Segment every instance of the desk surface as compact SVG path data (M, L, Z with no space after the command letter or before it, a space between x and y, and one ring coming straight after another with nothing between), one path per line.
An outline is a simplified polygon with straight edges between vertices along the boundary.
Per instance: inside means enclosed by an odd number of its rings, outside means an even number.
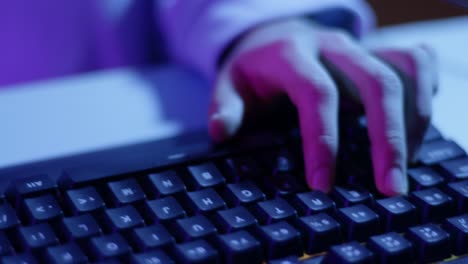
M80 76L22 85L13 89L7 89L0 93L0 167L90 151L163 137L180 132L185 128L199 126L204 124L194 119L203 120L206 115L209 95L209 88L196 76L169 68L160 69L156 77L147 75L138 70L124 68L116 70L87 74ZM468 17L420 23L386 28L371 35L365 40L370 45L384 45L410 46L422 42L428 43L434 47L438 54L440 65L440 92L434 100L434 122L448 138L453 138L468 150L468 118L464 117L468 110L468 51L465 46L468 41ZM184 107L190 109L192 119L177 111ZM155 85L154 79L164 79L164 85ZM177 95L174 95L174 87L177 87ZM183 99L190 97L190 102Z

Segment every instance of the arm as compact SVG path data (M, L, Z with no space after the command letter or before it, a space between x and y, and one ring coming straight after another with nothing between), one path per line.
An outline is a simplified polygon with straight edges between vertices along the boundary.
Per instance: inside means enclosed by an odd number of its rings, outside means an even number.
M348 14L352 19L353 23L350 28L354 34L360 35L369 30L374 25L374 17L368 6L362 0L296 0L287 2L281 1L259 0L219 0L215 1L207 0L160 0L157 9L157 18L162 27L172 58L179 62L189 65L201 72L204 76L211 80L215 77L218 61L222 53L229 45L233 41L242 34L260 24L278 19L303 15L318 15L317 18L321 21L320 12L326 10L339 9ZM324 19L324 23L328 24L336 22ZM332 25L340 27L347 27L350 25Z

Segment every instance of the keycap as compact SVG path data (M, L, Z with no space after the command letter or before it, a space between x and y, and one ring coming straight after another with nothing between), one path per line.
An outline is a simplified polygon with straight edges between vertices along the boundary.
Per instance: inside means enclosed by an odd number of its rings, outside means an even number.
M358 204L364 204L370 207L374 206L373 205L373 199L372 195L366 190L362 188L352 187L340 187L336 186L333 190L331 195L337 203L339 207L347 207L352 206Z
M318 253L323 251L327 251L329 247L342 241L342 236L341 227L339 223L334 219L328 215L324 213L320 213L318 214L302 217L298 220L297 225L298 229L302 235L304 247L307 254L311 254Z
M336 206L334 201L330 199L327 195L320 191L311 191L313 192L300 193L296 194L296 195L292 202L293 206L298 210L299 215L305 216L319 213L323 212L324 213L333 214L336 210Z
M205 214L212 213L218 210L224 209L227 207L224 201L214 189L208 188L210 189L203 189L198 191L188 192L186 201L189 209L192 214Z
M432 141L427 143L423 143L420 148L418 154L418 160L420 160L422 164L427 165L433 165L442 161L457 158L466 155L463 149L454 142L452 141L441 140Z
M463 181L448 183L446 190L449 195L454 198L455 205L457 213L461 213L468 212L468 180Z
M125 239L118 233L113 233L111 234L92 238L90 241L90 248L92 252L93 258L95 260L105 260L111 258L124 258L133 251Z
M105 204L101 197L98 193L94 187L85 187L83 188L70 190L66 192L66 199L70 213L74 215L85 213L95 212L104 209Z
M55 194L57 187L54 181L51 180L48 175L42 174L34 175L29 177L16 179L11 182L6 192L6 196L11 203L16 204L23 199L35 196L43 195L47 193Z
M379 231L379 216L373 211L366 206L361 204L353 206L339 209L338 214L339 219L342 224L345 235L346 240L351 241L349 240L365 241L370 236L377 234Z
M131 263L136 264L173 264L174 262L169 256L162 251L160 250L156 250L154 251L146 252L133 255L131 259Z
M2 204L0 204L0 230L6 230L14 228L20 224L20 223L13 208L12 208L10 204L6 203Z
M168 248L175 243L175 240L165 227L160 224L157 224L149 226L133 229L132 240L137 246L140 251L147 251L151 249L154 249L162 247Z
M232 233L219 236L216 244L219 248L222 253L222 263L230 264L245 263L259 264L262 263L262 248L260 242L253 237L249 232L243 230Z
M259 238L264 248L264 257L268 260L280 258L292 255L298 256L302 255L302 247L300 233L288 223L284 221L260 227L258 231L257 239Z
M376 205L376 211L380 214L383 228L386 232L394 231L399 232L404 232L408 227L416 225L418 222L418 213L416 207L404 198L400 196L396 197L391 197L377 200Z
M258 226L258 222L255 218L246 208L240 206L225 210L217 211L214 217L215 224L222 233L228 233L236 231L243 229L248 229L250 230Z
M252 210L254 214L257 218L261 224L269 224L281 221L293 221L297 218L297 214L296 210L283 199L281 198L277 198L272 200L264 201L255 204Z
M72 243L67 244L53 247L49 247L47 250L47 259L49 263L60 264L83 264L88 263L88 258L76 244Z
M408 239L413 243L415 251L416 256L416 260L420 263L426 263L439 261L449 257L450 255L450 237L448 233L436 225L432 224L427 224L409 228L407 235Z
M442 172L449 180L450 181L456 181L468 179L468 157L464 157L458 159L440 162L439 166Z
M79 240L88 238L94 236L102 235L102 231L98 224L92 216L88 214L66 218L62 219L62 229L65 236L68 240Z
M227 178L232 182L238 182L247 179L255 179L263 174L262 170L259 165L255 162L253 158L247 157L237 157L233 158L227 158L224 162L222 166L224 172Z
M34 264L39 263L33 255L29 253L23 253L13 256L8 256L1 258L2 264Z
M249 180L248 180L232 184L228 184L226 189L224 193L226 200L230 206L236 206L240 205L247 206L251 205L256 202L263 201L266 199L265 194L258 188L256 184Z
M444 178L439 174L430 168L428 167L420 167L418 168L413 168L408 170L409 180L411 190L420 190L428 188L440 186L444 181Z
M212 163L203 163L203 164L188 166L187 170L188 170L190 177L188 177L187 182L192 190L198 190L203 188L216 187L225 184L225 179L221 173L216 166Z
M19 238L24 250L30 249L34 250L57 244L59 242L55 234L51 228L49 224L44 223L40 224L24 227L19 228Z
M373 257L373 253L359 243L355 241L350 242L334 246L332 246L329 252L325 258L324 262L328 264L336 263L345 264L357 263L362 264L369 264L374 263Z
M5 235L4 233L0 233L0 256L4 256L13 254L13 248L8 239Z
M205 238L210 238L216 234L217 230L215 226L204 216L199 215L188 218L180 219L176 220L174 228L174 233L176 234L178 241L188 241Z
M423 223L431 222L432 221L437 222L441 220L445 217L452 216L453 214L453 203L452 198L441 191L437 188L431 188L427 189L413 192L410 197L413 204L417 207L420 212L420 221Z
M116 206L120 206L133 203L139 202L146 199L146 195L136 180L132 178L128 179L117 181L108 183L107 186L109 190L109 196L110 203Z
M450 235L453 246L454 252L457 255L462 255L468 253L468 213L463 215L457 216L446 219L443 224L443 229L447 231Z
M105 223L104 227L111 231L121 231L128 230L134 228L143 226L145 224L143 219L136 209L130 205L125 205L127 206L117 208L109 209L105 210Z
M281 259L276 259L268 261L268 264L295 264L299 263L299 260L297 256L287 256L289 257L279 258ZM315 264L317 264L316 262ZM318 264L320 264L319 262Z
M60 217L64 214L63 213L55 197L49 194L37 197L29 198L24 200L24 207L23 211L25 216L25 221L31 224L33 224L47 221L51 221Z
M144 186L152 196L156 198L170 195L174 195L182 193L186 191L186 187L176 172L172 170L161 172L148 175L149 183Z
M291 164L290 157L285 157L281 156L276 157L277 162L276 162L271 174L266 173L262 175L261 182L264 190L268 197L277 197L288 198L296 193L308 191L309 189L306 184L305 179L303 174L298 172L295 165Z
M219 263L220 257L218 252L209 244L204 240L195 240L187 243L179 244L175 247L174 256L176 257L177 263L184 264L198 263L203 264L215 264Z
M414 255L412 245L408 240L398 234L394 232L384 234L375 236L373 236L369 239L368 246L375 254L375 259L377 263L388 264L413 263L414 259Z
M186 217L186 212L174 197L164 197L156 200L146 201L145 205L145 213L152 223L166 223L177 219Z
M433 126L431 124L427 130L424 136L423 140L424 142L428 142L430 141L442 139L442 136L439 130L438 130Z

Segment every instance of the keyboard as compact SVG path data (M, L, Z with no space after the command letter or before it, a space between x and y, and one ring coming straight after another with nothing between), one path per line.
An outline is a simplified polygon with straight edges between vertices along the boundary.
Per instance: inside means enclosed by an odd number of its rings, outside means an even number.
M377 192L373 182L367 139L362 127L343 130L337 173L337 184L329 194L308 189L304 180L300 138L297 130L247 139L241 143L214 147L194 135L182 139L138 145L27 165L0 171L3 190L0 200L0 249L1 263L119 263L157 264L162 263L298 263L307 264L330 263L427 263L443 261L449 263L468 263L468 158L465 151L454 142L446 139L433 126L428 130L416 162L409 165L408 174L410 189L408 196L384 197Z

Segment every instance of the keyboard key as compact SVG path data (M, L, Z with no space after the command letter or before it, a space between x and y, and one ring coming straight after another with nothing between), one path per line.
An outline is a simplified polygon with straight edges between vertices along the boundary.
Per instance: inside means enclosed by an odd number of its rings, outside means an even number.
M408 234L408 239L414 244L414 248L416 253L416 258L419 263L426 263L440 261L446 258L450 257L450 243L449 234L436 225L432 224L423 225L410 228Z
M425 223L433 221L437 222L441 220L445 217L452 216L453 214L453 203L452 198L436 188L427 189L413 192L410 197L413 204L419 209L420 213L420 222Z
M139 202L146 199L146 196L142 189L138 183L135 179L127 179L119 181L111 182L107 185L110 191L110 196L109 198L111 203L115 206L120 206L137 202Z
M48 248L47 251L48 262L56 264L83 264L88 263L88 258L76 244L72 243L67 244Z
M289 221L293 222L297 218L297 214L296 210L283 199L281 198L276 198L276 199L260 202L254 205L253 210L254 214L257 218L261 224L268 224L275 223L281 221Z
M174 262L173 260L162 251L158 250L154 250L156 251L152 251L133 255L131 259L131 263L136 264L173 264Z
M365 264L369 264L374 263L373 258L373 253L363 246L357 242L354 241L346 243L340 245L332 246L329 252L325 258L325 263L333 263L348 264L354 263Z
M188 218L176 220L175 229L175 233L179 241L185 241L183 242L204 238L210 238L216 234L217 230L213 224L204 216L199 215Z
M162 223L166 223L177 219L186 217L186 213L185 211L175 198L171 197L162 198L146 202L145 210L147 215L151 222Z
M105 206L105 204L101 197L98 193L94 187L87 187L83 188L77 189L67 191L65 196L68 203L68 207L71 214L76 215L84 213L88 213L102 210Z
M457 213L461 213L468 212L468 180L465 180L465 181L449 183L446 189L448 194L454 198L455 204L456 209Z
M170 195L174 195L182 193L186 191L186 187L178 175L175 171L169 170L171 171L167 171L156 173L151 174L147 177L149 178L149 183L144 185L148 189L148 193L152 194L152 196L157 198L166 196Z
M39 263L34 256L29 253L24 253L13 256L8 256L1 258L2 264L34 264Z
M168 248L175 243L175 239L169 233L163 225L159 224L155 225L133 229L132 240L137 246L140 251L146 251L157 248L162 247Z
M88 238L94 236L102 235L102 231L98 224L92 216L88 214L83 214L85 215L76 216L62 219L62 223L63 227L62 228L64 233L67 240L80 240Z
M467 155L462 148L452 141L438 140L436 141L432 141L427 143L423 143L420 148L418 154L418 158L422 164L427 165L433 165L442 161L456 158Z
M92 238L90 241L90 245L94 260L104 260L112 258L121 258L125 259L126 256L132 252L131 248L121 235L117 233L113 233L113 234L97 237Z
M366 190L362 188L342 187L335 186L332 192L332 196L337 203L339 207L347 207L352 206L358 204L364 204L370 207L374 206L373 205L373 199L372 195Z
M0 230L5 230L14 228L20 224L20 223L13 208L12 208L10 204L6 203L4 204L0 204Z
M297 256L288 256L288 257L277 259L269 261L268 260L268 264L295 264L299 263L299 260ZM316 264L320 264L320 262L318 263L314 263Z
M265 195L254 183L248 180L233 184L228 184L225 193L226 200L230 206L237 206L239 205L248 206L256 202L263 201L267 198Z
M446 230L450 234L453 245L454 253L457 255L462 255L468 253L468 214L457 216L446 219L443 225L444 230Z
M367 238L378 233L379 233L379 216L373 211L364 205L355 205L355 206L339 209L338 215L340 219L344 229L346 238L348 241L352 240L356 240L361 242L367 240Z
M302 247L300 233L287 222L282 221L280 222L260 227L258 231L258 237L262 242L263 247L265 251L263 256L268 260L277 259L292 255L301 256L302 254Z
M246 157L238 157L234 158L229 158L224 161L222 168L225 173L227 178L232 182L239 182L246 179L254 179L259 176L263 175L262 169L258 165L252 158Z
M194 263L207 264L215 264L219 263L220 257L217 251L209 244L203 240L195 240L195 241L179 244L175 247L174 254L177 260L177 263L186 264Z
M319 213L321 212L331 214L335 213L336 209L336 206L334 201L330 199L327 195L320 191L311 191L313 192L300 193L296 194L296 195L292 202L294 206L298 211L300 215L304 215L305 216Z
M16 180L12 181L6 192L7 199L14 204L18 204L22 199L28 198L34 196L43 195L47 193L51 193L52 194L56 192L57 186L54 181L51 180L48 175L42 174L35 175L25 178L20 178Z
M26 215L25 219L28 223L33 224L53 220L62 216L63 213L55 197L49 194L33 198L29 198L24 200L24 214Z
M297 221L297 226L301 233L303 238L305 250L306 254L313 254L328 250L329 247L342 241L342 236L340 224L330 216L324 213L319 213L319 214L308 216L302 217Z
M49 225L50 224L42 223L43 224L32 225L34 226L23 227L19 228L19 238L21 241L23 249L27 250L31 249L34 250L57 244L59 242L55 234Z
M411 243L403 237L398 234L394 232L388 233L371 237L368 243L368 247L375 253L375 258L377 263L388 264L413 263L414 259L414 255Z
M216 244L218 245L222 254L222 263L230 264L245 263L258 263L258 264L262 263L262 248L260 242L255 239L251 234L246 231L238 231L233 233L222 235L219 236Z
M4 234L5 233L0 233L0 256L12 255L13 253L13 248L8 239Z
M415 206L402 197L392 197L378 200L377 199L376 208L377 211L381 217L383 227L386 232L394 231L399 232L404 232L408 227L416 225L418 222L418 214Z
M440 162L439 166L444 175L451 181L456 181L468 179L468 157L464 157L458 159Z
M105 227L110 231L122 231L127 230L138 227L144 226L144 221L138 212L133 206L127 205L127 206L111 209L107 209L105 212Z
M236 231L243 229L251 229L255 228L258 224L257 220L254 217L248 210L243 207L237 207L233 208L216 212L216 216L215 214L214 219L216 225L222 233L228 233Z
M204 189L202 190L187 193L187 203L190 210L193 214L198 214L202 213L204 214L208 213L212 213L218 210L226 209L226 204L220 196L219 196L217 192L212 189Z
M408 169L409 181L411 190L420 190L428 188L440 186L444 181L444 178L436 172L430 168L428 167L420 167L418 168Z
M192 190L198 190L203 188L216 187L225 184L225 179L221 173L213 163L203 163L205 164L194 165L187 167L190 177L188 177L188 182Z

